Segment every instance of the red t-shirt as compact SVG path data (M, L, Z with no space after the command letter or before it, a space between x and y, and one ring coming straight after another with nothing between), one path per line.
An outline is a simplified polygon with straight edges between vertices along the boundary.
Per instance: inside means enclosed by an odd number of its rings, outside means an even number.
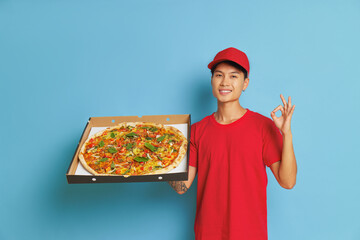
M267 180L266 167L281 159L283 139L279 130L271 119L246 108L246 113L238 120L230 124L222 125L216 121L213 114L192 125L191 131L189 165L197 168L198 179L197 192L197 205L194 229L196 240L267 240L267 209L266 194Z

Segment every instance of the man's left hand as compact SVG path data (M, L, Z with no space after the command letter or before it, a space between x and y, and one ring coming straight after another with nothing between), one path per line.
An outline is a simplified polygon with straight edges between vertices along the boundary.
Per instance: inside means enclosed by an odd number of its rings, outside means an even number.
M291 132L291 118L295 108L295 105L292 106L291 103L291 97L289 96L288 100L288 104L285 100L283 95L281 93L280 96L284 105L285 106L280 105L274 109L271 113L271 116L276 126L281 130L282 134L292 133ZM283 114L279 117L278 118L275 114L279 109L282 113Z

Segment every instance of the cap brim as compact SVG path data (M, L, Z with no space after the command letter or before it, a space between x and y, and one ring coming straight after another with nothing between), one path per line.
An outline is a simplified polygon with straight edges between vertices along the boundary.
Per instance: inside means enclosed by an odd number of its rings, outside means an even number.
M220 62L225 61L231 61L233 60L225 59L217 59L215 62L215 60L209 63L208 66L209 69L212 69L213 66Z

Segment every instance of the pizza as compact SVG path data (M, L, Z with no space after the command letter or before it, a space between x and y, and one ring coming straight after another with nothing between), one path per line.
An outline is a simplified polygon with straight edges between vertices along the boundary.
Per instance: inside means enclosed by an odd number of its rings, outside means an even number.
M125 177L133 175L137 175L158 174L167 172L177 167L186 155L188 141L181 131L174 127L155 123L145 122L123 122L116 126L111 127L96 133L88 138L82 146L79 155L80 162L87 171L95 175L121 175Z

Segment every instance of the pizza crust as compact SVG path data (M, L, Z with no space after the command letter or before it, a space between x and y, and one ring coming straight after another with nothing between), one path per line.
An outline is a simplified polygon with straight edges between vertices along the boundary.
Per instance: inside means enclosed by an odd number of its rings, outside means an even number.
M107 128L92 135L88 137L88 138L83 144L79 154L79 158L82 165L87 171L94 175L101 176L119 176L128 177L133 175L128 175L106 174L99 174L88 165L85 160L83 155L85 152L86 146L90 139L95 138L102 135L104 131L110 131L114 129L121 128L123 125L124 127L131 126L142 125L151 126L159 128L164 128L172 131L180 137L182 141L182 145L180 146L179 153L176 159L170 165L165 168L159 169L149 173L140 176L166 173L174 169L181 163L187 152L188 141L181 131L174 127L150 122L124 122L115 126ZM134 176L139 176L138 174Z

